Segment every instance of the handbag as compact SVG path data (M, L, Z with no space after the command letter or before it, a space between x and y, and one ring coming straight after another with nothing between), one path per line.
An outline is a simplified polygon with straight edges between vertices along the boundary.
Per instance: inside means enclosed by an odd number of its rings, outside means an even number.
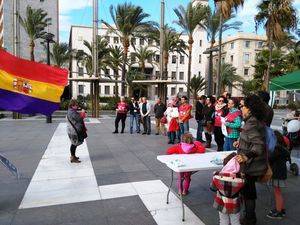
M167 124L167 120L166 116L163 116L160 121L161 124Z
M269 182L271 180L273 173L271 168L268 162L267 169L264 175L262 175L258 178L258 182L265 183Z

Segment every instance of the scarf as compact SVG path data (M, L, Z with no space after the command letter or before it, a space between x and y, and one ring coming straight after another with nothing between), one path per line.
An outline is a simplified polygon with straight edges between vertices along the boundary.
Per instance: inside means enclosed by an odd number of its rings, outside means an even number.
M216 111L221 110L225 105L226 107L226 103L222 103L224 104L216 104L215 106L215 110L218 110Z
M194 146L194 144L190 144L182 142L181 145L182 150L187 154L191 153Z

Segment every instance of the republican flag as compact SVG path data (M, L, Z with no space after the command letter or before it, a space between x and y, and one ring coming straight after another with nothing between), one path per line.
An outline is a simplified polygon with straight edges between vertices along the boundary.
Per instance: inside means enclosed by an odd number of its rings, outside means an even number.
M12 55L0 48L0 108L10 111L19 112L19 113L28 114L40 113L49 116L56 110L59 109L60 99L61 96L67 83L68 71L64 69L54 67L18 58Z

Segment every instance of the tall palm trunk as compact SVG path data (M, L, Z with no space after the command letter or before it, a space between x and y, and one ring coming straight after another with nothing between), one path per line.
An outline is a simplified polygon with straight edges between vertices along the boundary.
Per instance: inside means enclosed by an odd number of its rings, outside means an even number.
M269 91L269 87L270 73L272 61L273 44L273 33L269 31L269 47L268 45L269 50L269 54L268 65L266 74L264 84L266 92L267 91Z
M31 61L35 61L34 52L35 45L34 40L31 40L29 45L30 49L30 57Z
M124 96L125 96L126 92L125 86L126 72L126 67L128 55L128 51L130 44L128 39L125 39L123 42L123 46L124 50L123 59L122 74L121 79L122 83L121 84L121 95Z
M116 82L115 83L114 89L115 87L115 97L118 98L118 84L117 79L118 81L119 74L118 70L114 70L115 78Z
M214 52L210 51L209 56L209 64L207 82L208 84L207 95L212 95L213 91L213 53ZM210 48L212 51L213 45L214 47L214 42L212 40Z
M188 77L187 92L187 98L190 99L190 89L191 75L191 71L192 55L192 50L194 41L192 35L190 35L189 38L188 42L189 46L188 67Z
M221 63L222 53L222 43L223 23L223 15L220 11L220 20L219 27L220 25L219 38L219 46L218 59L217 76L217 83L216 92L216 96L220 96L221 88L221 69L222 61Z
M168 52L164 50L163 54L164 58L164 67L163 71L164 71L163 75L163 79L168 79L168 66L169 58L169 54Z

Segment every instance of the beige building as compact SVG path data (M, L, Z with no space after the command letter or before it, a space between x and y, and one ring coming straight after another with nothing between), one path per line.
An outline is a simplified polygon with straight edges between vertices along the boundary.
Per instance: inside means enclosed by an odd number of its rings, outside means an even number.
M263 35L259 35L252 33L246 33L238 32L237 34L230 36L226 37L223 41L222 48L222 62L228 63L233 65L237 70L235 72L246 80L252 79L255 72L255 67L254 69L256 55L264 48L266 43L267 37ZM242 96L242 91L234 88L227 87L232 94L232 96ZM214 68L218 68L216 67L218 60L218 55L219 54L215 53L214 58Z

